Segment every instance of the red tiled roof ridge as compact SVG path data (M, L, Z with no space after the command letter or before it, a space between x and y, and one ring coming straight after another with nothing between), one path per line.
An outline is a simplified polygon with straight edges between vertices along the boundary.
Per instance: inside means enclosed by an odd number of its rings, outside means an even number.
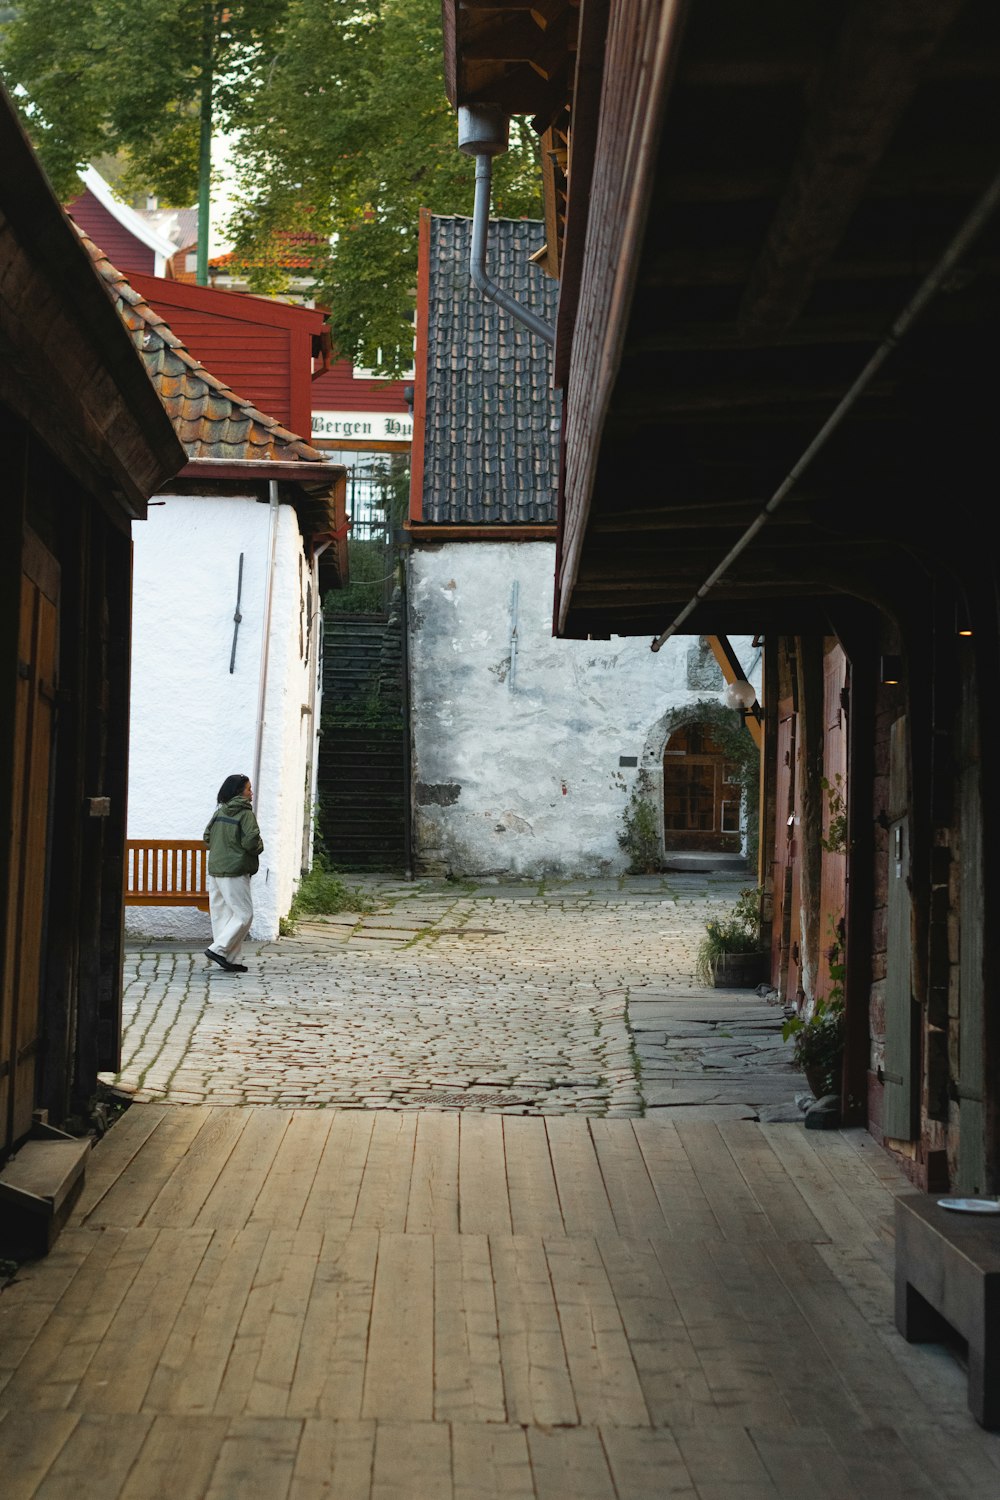
M134 341L156 390L191 458L310 462L325 464L326 456L235 392L196 359L163 319L77 224L78 233ZM164 349L179 368L169 369L159 356Z

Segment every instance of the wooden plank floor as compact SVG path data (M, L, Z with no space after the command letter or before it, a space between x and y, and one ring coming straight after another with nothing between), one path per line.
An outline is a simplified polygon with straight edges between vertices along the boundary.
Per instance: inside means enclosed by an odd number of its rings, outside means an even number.
M805 1132L801 1126L421 1113L134 1106L91 1154L83 1198L48 1258L23 1268L0 1296L0 1492L5 1500L53 1500L93 1492L108 1500L602 1500L920 1497L995 1500L1000 1496L1000 1434L983 1433L967 1412L965 1374L947 1350L905 1345L892 1325L892 1196L909 1185L863 1132Z

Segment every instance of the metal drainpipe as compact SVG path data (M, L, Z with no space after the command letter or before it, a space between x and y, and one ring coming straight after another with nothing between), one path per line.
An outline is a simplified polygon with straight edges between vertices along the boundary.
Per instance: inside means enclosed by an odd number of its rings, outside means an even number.
M555 328L523 305L509 293L492 281L486 270L492 171L492 157L507 150L509 119L496 105L461 106L459 110L459 150L476 158L475 192L470 263L470 272L473 283L485 296L499 305L550 346L555 343Z
M262 759L262 749L265 717L270 631L272 608L273 580L275 568L279 505L277 480L269 480L269 558L266 578L257 716L256 739L252 782L256 807L260 791L259 783Z
M998 174L960 227L945 251L896 320L887 335L764 508L667 629L651 641L651 650L657 652L677 630L763 526L789 493L924 308L951 273L1000 203L1000 178Z
M329 540L314 549L311 565L314 605L310 627L315 646L310 667L310 688L309 699L310 733L307 784L309 790L304 815L301 869L311 868L315 835L315 821L314 812L317 800L319 759L319 713L322 697L323 628L324 616L319 587L319 559L332 544Z

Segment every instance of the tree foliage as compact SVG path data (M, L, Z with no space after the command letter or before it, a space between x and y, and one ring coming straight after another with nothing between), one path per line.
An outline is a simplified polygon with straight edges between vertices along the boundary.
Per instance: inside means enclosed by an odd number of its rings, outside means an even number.
M455 116L445 96L439 0L233 0L207 5L214 22L213 110L216 127L233 141L239 204L228 227L256 292L281 292L288 284L280 263L283 238L290 231L312 231L317 301L330 308L334 344L342 355L387 374L400 374L411 362L419 212L471 214L475 163L458 153ZM201 40L206 8L195 0L59 0L22 0L0 31L0 65L55 188L66 200L77 192L76 172L96 157L115 153L126 160L123 187L153 191L173 207L191 204L197 198L198 104L204 71ZM495 162L494 214L513 217L540 214L537 136L515 120L509 152Z
M199 99L206 66L204 29L210 32L213 115L219 130L239 130L281 42L289 0L232 0L227 5L196 0L59 0L21 0L0 29L0 59L7 87L19 104L25 124L55 190L66 200L77 194L79 171L98 156L113 155L125 159L124 186L154 192L172 207L194 203L198 192Z
M256 290L281 290L282 280L273 252L283 230L312 230L325 242L314 258L319 300L329 307L335 348L359 364L397 374L410 365L420 208L444 214L471 214L474 188L474 162L458 152L455 116L444 91L440 0L291 0L282 51L253 101L254 120L242 134L238 155L239 207L230 225L238 252L265 263L249 273ZM536 136L514 123L510 151L496 161L493 213L506 216L537 215L540 210Z

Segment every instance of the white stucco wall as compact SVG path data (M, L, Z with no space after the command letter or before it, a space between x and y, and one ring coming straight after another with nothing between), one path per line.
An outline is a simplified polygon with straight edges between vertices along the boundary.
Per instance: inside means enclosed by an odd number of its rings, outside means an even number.
M626 805L640 770L662 778L662 749L678 710L708 697L723 698L724 679L715 664L692 671L691 653L698 650L698 637L675 637L654 654L648 637L589 642L555 640L551 627L555 548L547 543L468 543L416 547L411 554L408 589L415 853L422 868L458 874L594 874L623 872L628 862L617 842ZM760 670L749 671L759 657L749 637L734 637L732 645L758 688ZM632 757L636 767L621 767L619 759Z
M271 529L270 507L252 497L168 496L150 507L147 521L134 525L133 627L128 834L129 838L200 838L215 805L215 792L228 774L245 773L254 779L254 803L266 848L253 884L255 938L276 938L279 918L287 912L301 867L308 767L319 712L309 713L316 638L307 662L306 587L311 578L294 509L284 504L277 508L261 765L257 774L255 764ZM207 914L188 908L126 907L127 932L195 939L211 936ZM240 554L244 561L234 672L230 671Z

